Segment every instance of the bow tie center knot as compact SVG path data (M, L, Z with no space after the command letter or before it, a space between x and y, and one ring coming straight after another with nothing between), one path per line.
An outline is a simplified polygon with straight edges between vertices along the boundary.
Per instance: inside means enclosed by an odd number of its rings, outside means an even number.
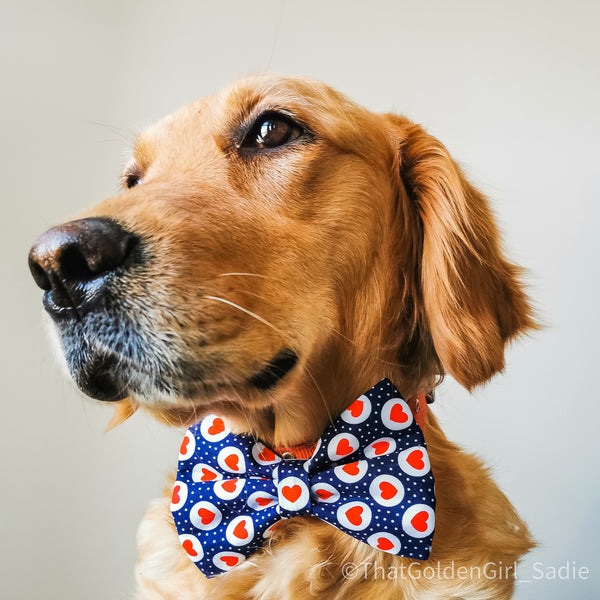
M311 514L311 508L310 487L308 474L304 467L305 460L284 460L277 465L277 480L278 498L279 502L278 511L281 517L287 518L304 514Z

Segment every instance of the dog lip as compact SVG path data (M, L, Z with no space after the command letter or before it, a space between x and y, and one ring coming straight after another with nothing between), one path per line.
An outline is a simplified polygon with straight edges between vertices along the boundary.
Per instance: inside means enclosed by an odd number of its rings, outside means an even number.
M102 306L104 281L101 282L96 280L84 286L89 297L88 303L84 306L75 302L70 293L64 292L65 296L63 299L55 297L56 290L45 291L42 298L42 304L47 313L58 323L69 319L80 320L85 314L96 311Z
M77 320L80 318L77 311L73 305L66 305L57 304L53 295L53 292L47 290L42 297L42 304L44 309L52 318L55 322L59 323L68 319Z
M295 367L298 361L298 356L292 349L284 349L275 355L264 368L248 379L249 384L260 391L266 391L272 388Z

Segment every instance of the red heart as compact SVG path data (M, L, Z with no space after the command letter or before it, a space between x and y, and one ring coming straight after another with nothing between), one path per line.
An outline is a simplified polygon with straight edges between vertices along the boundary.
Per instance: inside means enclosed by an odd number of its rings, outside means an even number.
M211 435L216 435L224 431L225 430L225 426L224 421L220 418L216 417L213 421L212 425L208 428L207 432Z
M224 461L227 466L232 470L235 471L239 470L239 457L235 454L231 454L225 458Z
M416 530L422 533L426 531L428 527L427 522L430 515L425 511L421 511L414 516L411 520L411 524L414 528Z
M362 411L363 411L364 403L361 399L356 399L349 408L348 410L350 411L351 416L355 418L361 415Z
M337 455L342 456L348 455L354 451L353 447L350 444L347 438L343 438L338 442L336 450Z
M173 490L172 499L172 504L177 504L180 502L181 498L180 499L179 491L181 490L181 486L180 485L176 485Z
M372 448L373 447L375 455L380 455L385 453L388 449L390 445L389 442L385 441L381 441L373 444Z
M327 499L333 496L333 492L330 491L325 489L316 489L315 492L319 498L323 499Z
M272 502L273 500L272 498L264 497L257 497L256 499L256 503L260 506L266 506Z
M198 556L198 554L194 549L192 540L188 539L182 543L182 546L187 553L191 556L194 557Z
M260 506L267 506L267 504L271 504L272 501L273 503L273 498L260 498L260 497L256 499L256 504L258 504Z
M381 537L382 538L378 538L377 548L386 551L391 549L395 546L394 545L389 539Z
M397 488L392 484L386 481L382 481L379 485L380 490L382 499L389 500L395 496L398 492Z
M229 567L232 567L238 563L239 559L239 557L233 556L223 556L219 559Z
M355 462L351 463L350 463L342 467L342 470L348 474L352 476L359 474L360 470L359 466L358 465L358 461Z
M202 524L207 525L211 523L214 519L215 517L215 513L205 508L199 508L197 512L198 515L201 519Z
M262 451L258 456L259 461L260 460L264 460L266 462L271 462L269 461L275 460L275 452L266 447L262 449Z
M406 423L409 419L408 415L404 411L402 404L395 404L392 408L390 414L390 419L395 422L400 423Z
M221 485L222 489L226 491L226 492L233 493L236 489L238 479L233 479L225 481Z
M217 476L218 475L214 472L205 468L202 468L202 475L200 478L201 481L210 481L214 480Z
M300 496L302 492L302 488L298 484L291 486L284 486L281 491L283 496L291 503L295 502Z
M362 518L363 506L354 506L346 511L346 516L349 522L354 526L358 526L362 524Z
M408 464L412 466L414 469L419 470L423 469L425 467L423 451L419 450L415 450L409 454L406 460Z
M190 438L186 436L185 436L181 444L180 449L180 453L181 455L185 455L187 452L187 447L190 441Z
M258 459L267 462L273 461L276 457L274 453L269 448L265 447L264 447L262 451L258 454Z
M236 526L233 531L233 533L237 538L242 539L246 539L249 535L249 534L246 528L246 522L242 519Z

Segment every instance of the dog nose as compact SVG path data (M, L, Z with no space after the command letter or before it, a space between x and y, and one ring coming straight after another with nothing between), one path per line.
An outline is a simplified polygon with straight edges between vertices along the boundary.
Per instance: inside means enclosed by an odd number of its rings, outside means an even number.
M116 271L126 263L135 244L136 236L128 232L113 220L106 218L87 218L66 223L50 229L41 235L30 250L29 257L29 265L33 278L39 287L49 293L43 302L48 310L66 308L84 308L97 297L108 276Z

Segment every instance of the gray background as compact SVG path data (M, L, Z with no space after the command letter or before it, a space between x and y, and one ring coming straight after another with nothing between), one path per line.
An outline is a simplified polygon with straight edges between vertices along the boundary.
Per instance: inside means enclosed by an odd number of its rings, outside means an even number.
M235 77L265 70L319 77L374 110L403 112L428 127L466 168L473 181L493 199L511 257L528 268L530 289L548 329L512 347L506 373L470 396L451 381L443 385L435 410L450 438L483 457L538 539L539 547L525 560L519 576L531 580L535 560L556 568L568 560L590 568L589 581L534 581L520 584L516 598L596 598L600 589L598 573L599 405L594 385L598 367L598 300L599 58L597 2L284 2L280 1L206 2L77 2L30 0L3 6L1 18L2 216L1 330L2 408L0 454L2 460L0 594L3 599L124 599L132 597L136 526L149 500L159 494L167 472L175 466L179 434L138 416L105 437L101 432L112 411L80 396L61 374L42 328L40 293L29 278L25 260L29 246L41 230L116 192L118 171L135 132L183 104L215 91Z

